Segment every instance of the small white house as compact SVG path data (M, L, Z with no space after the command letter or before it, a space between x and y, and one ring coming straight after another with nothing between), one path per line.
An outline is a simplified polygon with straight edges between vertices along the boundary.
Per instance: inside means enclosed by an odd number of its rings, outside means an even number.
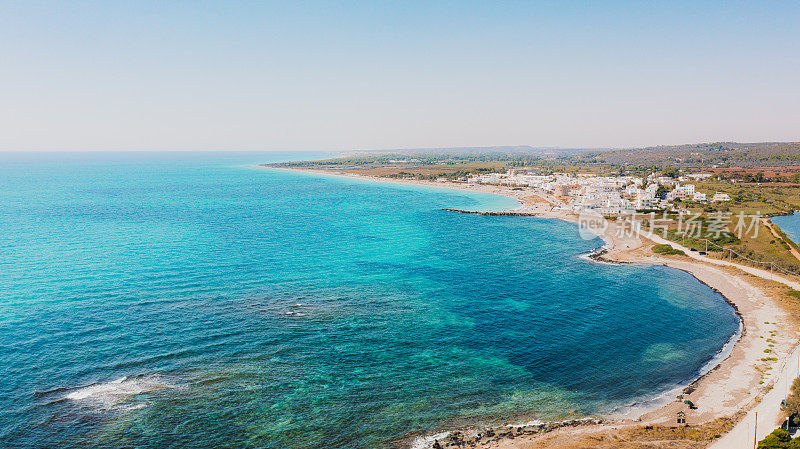
M693 200L696 201L703 202L707 201L707 196L705 193L695 192L692 197Z
M656 182L659 184L666 186L672 186L676 184L676 180L670 177L669 177L662 176L657 178Z
M719 192L716 192L712 199L713 202L729 201L731 200L728 194Z

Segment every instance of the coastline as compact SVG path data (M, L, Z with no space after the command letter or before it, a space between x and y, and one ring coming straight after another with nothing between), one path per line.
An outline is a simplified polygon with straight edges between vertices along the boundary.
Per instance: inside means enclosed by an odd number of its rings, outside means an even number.
M653 255L650 246L664 239L655 238L651 241L640 237L619 237L617 223L609 222L609 226L601 232L593 232L604 241L604 245L586 256L599 263L632 263L659 264L686 272L719 294L733 308L739 319L739 329L723 347L702 366L698 367L696 377L656 393L652 397L625 407L629 413L612 413L606 416L554 423L512 424L490 429L464 429L437 434L432 440L431 434L403 442L416 448L435 447L434 441L439 441L440 447L458 447L465 444L480 448L566 447L589 435L605 435L642 426L674 426L677 412L686 413L686 424L699 425L722 419L730 419L730 425L742 418L744 411L753 408L770 389L775 380L773 367L785 365L797 346L797 334L789 328L785 310L765 292L764 279L755 282L755 276L730 267L722 267L689 257ZM562 220L577 224L579 218L574 214L554 209L559 200L542 193L496 186L384 178L323 170L269 167L269 168L400 184L406 184L498 194L515 199L520 207L504 211L478 212L488 215L520 215ZM684 398L700 406L690 410L683 402ZM775 361L764 362L766 349ZM474 211L453 210L453 212L478 213ZM705 447L709 441L693 447Z

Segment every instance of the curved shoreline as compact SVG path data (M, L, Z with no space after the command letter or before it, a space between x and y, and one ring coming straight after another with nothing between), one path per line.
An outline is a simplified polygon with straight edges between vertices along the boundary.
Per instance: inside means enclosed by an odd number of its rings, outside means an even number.
M635 418L607 416L610 424L590 423L593 428L608 430L612 428L650 424L667 424L684 405L677 401L670 401L677 392L702 398L703 403L715 403L711 411L704 411L686 422L700 423L723 417L738 416L759 401L751 395L748 386L762 393L769 391L771 366L756 372L761 373L761 381L746 369L759 362L752 347L760 342L756 333L765 331L769 321L760 324L761 315L768 316L777 321L775 317L784 313L741 273L731 273L709 263L684 257L652 255L648 248L656 242L643 243L641 238L627 239L615 236L616 224L610 221L610 226L601 233L594 233L604 241L601 251L590 253L594 262L659 264L686 272L721 296L726 303L732 307L739 321L739 328L715 355L697 369L697 375L659 393L649 399L622 408L644 403L654 405L639 412ZM499 186L469 185L455 183L381 178L348 173L303 169L276 168L398 184L407 184L495 194L515 199L521 207L504 211L486 212L454 210L454 212L479 213L486 215L522 215L557 219L577 224L577 216L568 212L553 209L553 201L544 195L528 191L513 190ZM493 437L485 442L487 435L479 433L468 442L482 448L491 441L492 447L517 447L511 442L524 436L526 442L538 437L543 429L557 433L569 433L559 421L533 429L522 430L525 426L509 425L519 433L505 432L507 438L488 428ZM790 336L790 342L782 342L781 352L793 353L796 343L796 336ZM539 196L542 202L532 205L525 203L524 199L532 195ZM733 391L732 384L746 379L744 391ZM784 356L776 361L785 362L789 357L778 353L778 346L771 354ZM430 440L430 435L422 435L414 440ZM447 433L458 433L462 445L464 435L458 430ZM580 426L572 419L567 427ZM734 383L729 378L734 375L738 376ZM769 338L776 336L770 328ZM509 428L508 424L498 429Z
M512 440L527 436L540 436L554 431L585 426L611 426L619 424L645 423L642 417L649 414L656 414L672 404L676 397L693 392L704 379L718 369L731 355L738 342L746 333L746 325L743 317L736 304L721 292L688 270L672 267L664 263L650 263L654 265L661 265L688 273L696 280L718 294L733 311L737 318L738 325L736 330L717 352L704 361L690 377L666 386L660 391L644 399L620 406L607 413L579 418L557 421L539 422L523 422L526 418L508 420L501 426L479 428L473 427L462 427L452 430L439 429L435 434L421 434L403 446L412 449L436 449L432 444L436 441L451 441L454 446L465 445L477 447L504 439ZM597 257L592 257L598 249L608 251L608 246L604 245L580 256L598 263L616 265L630 263L649 264L645 261L611 261L603 259L601 251ZM633 413L625 413L625 409L630 409Z

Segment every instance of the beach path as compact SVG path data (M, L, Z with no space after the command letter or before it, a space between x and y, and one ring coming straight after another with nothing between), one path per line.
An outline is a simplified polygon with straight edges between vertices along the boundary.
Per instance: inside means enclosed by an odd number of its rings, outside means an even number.
M800 347L798 345L783 365L776 379L773 387L764 397L761 402L748 412L746 416L730 431L707 447L715 449L751 449L755 447L754 442L760 441L781 424L782 414L780 407L781 402L787 395L794 379L800 375Z
M677 249L684 251L688 257L708 263L718 265L734 267L740 270L758 277L780 283L790 287L796 290L800 290L800 281L794 280L782 275L779 275L768 270L761 269L735 263L724 260L714 258L701 255L699 253L677 243L665 239L657 235L647 236L656 243L663 244L667 244Z
M785 361L775 379L774 386L764 397L761 402L748 412L746 416L729 432L713 443L708 447L716 449L749 449L755 447L754 441L760 441L780 425L782 414L780 407L781 401L788 395L789 389L794 379L800 376L800 346L796 346L789 357ZM718 265L731 266L753 275L784 284L796 290L800 290L800 282L788 278L769 271L700 255L685 247L657 236L652 236L653 241L657 243L669 244L684 251L691 258Z

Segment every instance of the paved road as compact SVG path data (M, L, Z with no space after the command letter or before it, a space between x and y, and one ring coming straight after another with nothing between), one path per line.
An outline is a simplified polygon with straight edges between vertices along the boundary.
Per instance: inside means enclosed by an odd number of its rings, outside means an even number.
M699 255L697 251L691 251L686 247L671 241L669 241L657 235L647 236L656 243L663 244L668 244L678 249L682 250L691 258L718 265L735 267L750 274L766 279L778 282L788 286L796 290L800 290L800 281L795 280L785 276L774 273L769 270L765 270L735 263L720 259Z
M800 346L796 348L782 367L778 375L773 389L768 392L760 403L749 412L739 424L708 447L715 449L754 449L754 441L760 441L781 424L782 420L782 414L780 408L780 403L787 395L794 379L800 375Z
M781 401L787 396L789 389L795 378L800 377L800 346L796 346L792 353L782 366L776 377L773 389L768 392L757 406L750 410L746 416L729 432L709 446L710 449L754 449L754 441L759 441L781 424L782 414L780 408ZM718 265L735 267L753 275L778 282L800 291L800 282L765 270L699 255L685 247L655 235L651 239L657 243L669 244L678 249L682 250L691 258Z

